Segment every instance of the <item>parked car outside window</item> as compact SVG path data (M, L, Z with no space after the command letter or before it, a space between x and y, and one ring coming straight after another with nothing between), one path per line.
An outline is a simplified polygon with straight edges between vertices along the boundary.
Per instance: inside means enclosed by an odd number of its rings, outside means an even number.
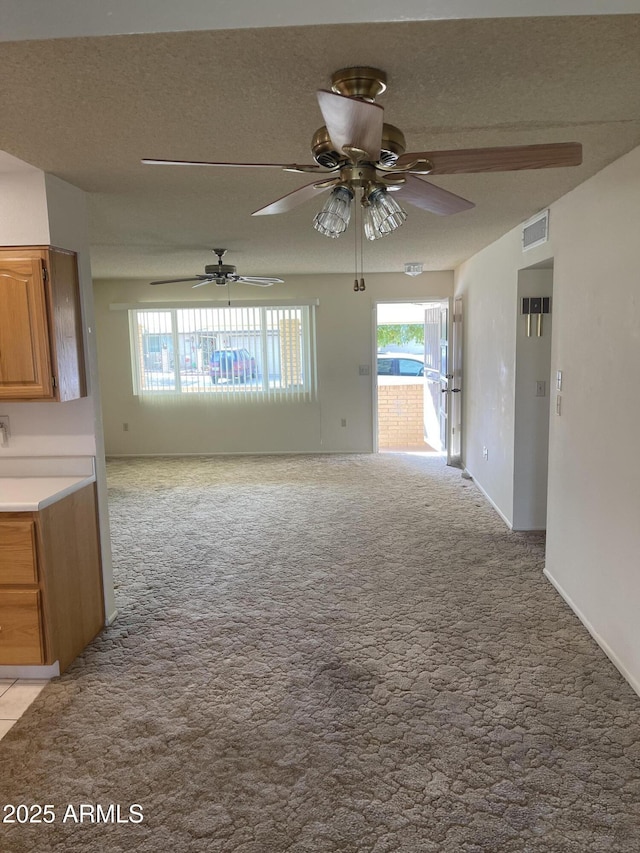
M250 378L256 378L257 374L256 362L247 349L236 349L214 350L210 356L209 373L213 384L217 383L220 379L245 381Z
M379 353L377 357L377 374L380 376L411 376L420 377L424 376L424 361L422 357L417 355L401 353Z

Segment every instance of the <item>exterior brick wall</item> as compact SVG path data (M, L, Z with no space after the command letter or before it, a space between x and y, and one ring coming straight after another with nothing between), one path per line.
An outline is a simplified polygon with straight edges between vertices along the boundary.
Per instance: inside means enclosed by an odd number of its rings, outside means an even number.
M424 406L424 386L422 382L418 384L378 384L378 449L419 449L428 451L432 449L424 440L423 410Z

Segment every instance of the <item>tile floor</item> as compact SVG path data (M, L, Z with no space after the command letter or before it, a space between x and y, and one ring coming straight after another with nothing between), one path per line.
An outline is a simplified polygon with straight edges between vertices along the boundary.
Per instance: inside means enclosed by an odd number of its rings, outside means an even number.
M48 682L44 680L10 679L1 678L0 683L0 739L6 734L34 700Z

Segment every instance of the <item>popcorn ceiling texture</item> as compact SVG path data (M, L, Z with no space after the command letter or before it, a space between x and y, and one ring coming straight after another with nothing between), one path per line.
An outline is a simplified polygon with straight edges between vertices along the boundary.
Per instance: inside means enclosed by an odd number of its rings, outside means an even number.
M543 577L543 535L510 533L473 485L437 458L391 454L354 456L121 459L109 463L110 500L120 616L61 678L50 683L0 744L1 803L54 803L57 817L53 825L1 826L3 853L209 851L227 853L636 853L640 847L640 731L637 697ZM143 805L143 824L62 824L68 803L121 804L124 817L131 802Z
M387 22L352 25L289 26L285 15L268 28L52 39L3 43L0 53L0 152L4 151L89 193L92 274L98 279L157 279L192 276L213 260L210 250L219 244L233 250L233 262L247 275L352 274L354 263L354 224L344 239L328 240L312 229L312 219L327 198L321 195L284 215L251 217L252 212L309 182L309 176L271 170L142 166L141 158L257 163L309 163L312 135L323 123L315 92L330 85L332 72L350 65L371 65L387 72L389 88L379 99L387 122L402 129L410 152L577 141L583 143L584 163L580 167L472 175L433 176L434 183L476 203L475 209L451 216L436 216L409 205L407 221L391 239L374 241L366 247L366 272L400 272L406 261L422 261L426 271L452 269L640 143L640 119L637 82L640 76L640 14L559 17Z

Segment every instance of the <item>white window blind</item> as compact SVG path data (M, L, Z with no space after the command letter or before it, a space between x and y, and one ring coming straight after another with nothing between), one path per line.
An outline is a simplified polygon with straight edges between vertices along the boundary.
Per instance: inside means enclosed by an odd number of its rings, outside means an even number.
M181 398L198 396L216 404L228 401L301 401L315 399L315 356L314 305L252 306L234 307L197 307L137 308L129 310L134 393L143 398Z

